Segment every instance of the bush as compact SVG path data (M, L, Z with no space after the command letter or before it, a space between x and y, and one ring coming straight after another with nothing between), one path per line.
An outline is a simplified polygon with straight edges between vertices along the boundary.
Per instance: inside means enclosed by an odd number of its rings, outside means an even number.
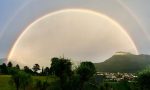
M32 79L31 75L26 73L22 71L16 71L16 73L12 75L11 80L12 84L15 85L16 89L17 90L22 89L26 90L27 87L28 89L29 84L31 84Z
M139 72L137 80L139 86L141 90L150 90L150 84L149 86L150 82L150 68L148 68L144 70L140 72Z

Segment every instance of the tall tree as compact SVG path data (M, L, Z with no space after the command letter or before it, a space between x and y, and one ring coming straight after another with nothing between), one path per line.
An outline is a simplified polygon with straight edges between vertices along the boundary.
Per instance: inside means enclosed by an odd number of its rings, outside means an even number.
M46 67L44 70L44 74L47 75L49 75L50 71L49 67Z
M80 79L80 88L79 86L80 90L82 90L83 89L84 83L90 79L96 72L96 70L94 64L91 62L82 62L78 68L77 67L76 73L79 75Z
M40 71L40 67L39 64L35 64L32 69L33 69L33 70L36 74L39 69Z
M69 59L61 58L55 58L57 57L51 59L51 61L52 61L50 70L52 74L53 74L59 77L61 82L61 86L62 90L66 90L65 87L65 85L70 78L72 74L72 67L71 69L72 64L70 60Z
M72 67L71 69L72 64L70 60L69 59L61 58L52 58L51 61L52 61L50 70L51 70L52 73L59 77L62 77L64 74L70 76L72 73Z
M12 62L8 62L7 66L9 67L13 67L13 66Z

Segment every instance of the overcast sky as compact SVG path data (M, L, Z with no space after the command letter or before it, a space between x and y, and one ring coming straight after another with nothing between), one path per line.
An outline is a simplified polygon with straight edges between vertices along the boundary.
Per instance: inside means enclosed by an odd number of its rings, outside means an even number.
M7 57L7 56L10 51L16 40L25 29L27 27L33 22L43 16L47 14L58 10L67 9L74 8L72 9L80 8L85 9L89 9L106 15L114 20L124 28L131 38L136 46L139 52L139 53L150 54L150 24L149 26L150 20L150 1L148 0L81 0L52 0L43 0L45 1L39 0L0 0L0 58Z

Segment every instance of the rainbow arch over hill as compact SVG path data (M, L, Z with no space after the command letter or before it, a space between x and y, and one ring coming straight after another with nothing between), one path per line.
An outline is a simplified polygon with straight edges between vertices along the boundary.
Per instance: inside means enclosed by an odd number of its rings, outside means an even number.
M42 20L47 17L55 15L60 13L67 12L71 12L75 11L80 12L90 13L98 16L106 19L112 23L116 26L125 34L128 39L132 44L133 47L136 52L135 54L138 54L139 53L137 47L136 49L136 45L135 45L133 40L132 39L128 34L125 29L114 20L110 18L106 15L96 12L92 11L93 10L83 9L63 9L65 10L61 10L54 12L51 13L43 16L32 23L24 30L23 31L21 34L16 40L11 50L10 51L9 55L8 56L8 61L9 59L12 55L13 54L16 47L16 46L21 39L26 33L30 28L31 27L38 22Z
M122 4L120 4L120 0L116 0L116 2L108 0L97 0L93 1L89 0L86 0L87 3L77 0L72 0L65 2L62 0L54 1L50 0L46 0L43 2L40 0L31 0L33 1L29 2L22 7L22 8L18 10L8 23L4 29L1 37L1 39L6 38L11 32L15 32L12 35L11 39L6 42L10 45L8 49L6 50L7 52L6 56L12 55L11 54L11 52L15 46L15 45L19 40L19 38L23 36L23 35L26 31L27 27L29 28L31 24L32 25L37 21L47 16L48 15L52 15L63 11L64 10L78 10L89 11L92 13L94 13L103 17L109 19L113 22L120 28L121 28L122 32L126 33L127 36L133 44L133 45L137 51L137 53L142 53L145 51L142 51L144 47L143 46L143 45L147 45L146 49L150 44L148 42L148 36L145 31L137 17L135 17L134 13ZM106 4L108 3L112 3L114 7L115 8L105 8L109 6L109 4L105 6L103 4ZM113 13L113 9L115 11L119 11L120 13L120 15L116 15L114 11ZM136 39L139 35L143 35L142 36L140 41ZM118 20L118 16L121 16L125 18L119 18ZM134 25L136 27L132 27L130 24ZM139 34L138 35L136 34L133 32L137 32ZM23 19L23 20L20 24L20 20ZM54 5L49 5L49 3L51 3ZM2 45L0 46L5 46L2 42ZM33 11L30 10L31 7ZM102 2L104 2L102 5L101 1ZM34 12L31 14L29 13ZM37 5L35 4L36 2L37 4ZM86 4L89 3L91 4ZM141 41L144 40L146 41ZM16 24L17 22L17 26Z

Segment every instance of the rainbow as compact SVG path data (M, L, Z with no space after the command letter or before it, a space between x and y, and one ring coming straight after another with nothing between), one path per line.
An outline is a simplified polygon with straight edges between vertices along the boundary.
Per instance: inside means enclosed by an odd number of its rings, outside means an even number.
M146 37L150 40L150 36L147 32L145 27L143 26L138 17L134 14L132 10L128 7L120 0L116 0L116 2L118 2L129 14L133 17L136 22L140 27L143 31Z
M135 51L136 49L136 54L138 54L139 53L137 48L136 45L135 45L133 40L132 39L123 27L118 23L117 22L106 15L101 13L86 9L63 9L65 10L61 10L53 12L49 14L43 16L32 23L24 30L23 31L21 34L15 42L9 53L8 58L8 60L11 58L14 52L17 45L21 39L26 33L33 25L47 17L55 15L60 13L67 12L77 11L80 12L85 12L93 14L103 18L110 21L110 22L121 30L126 36L131 43L133 48L134 48Z
M5 31L9 25L17 15L18 13L19 15L19 12L29 4L33 1L28 1L25 3L17 10L16 11L6 24L2 29L0 33L0 40L1 40L5 32Z

